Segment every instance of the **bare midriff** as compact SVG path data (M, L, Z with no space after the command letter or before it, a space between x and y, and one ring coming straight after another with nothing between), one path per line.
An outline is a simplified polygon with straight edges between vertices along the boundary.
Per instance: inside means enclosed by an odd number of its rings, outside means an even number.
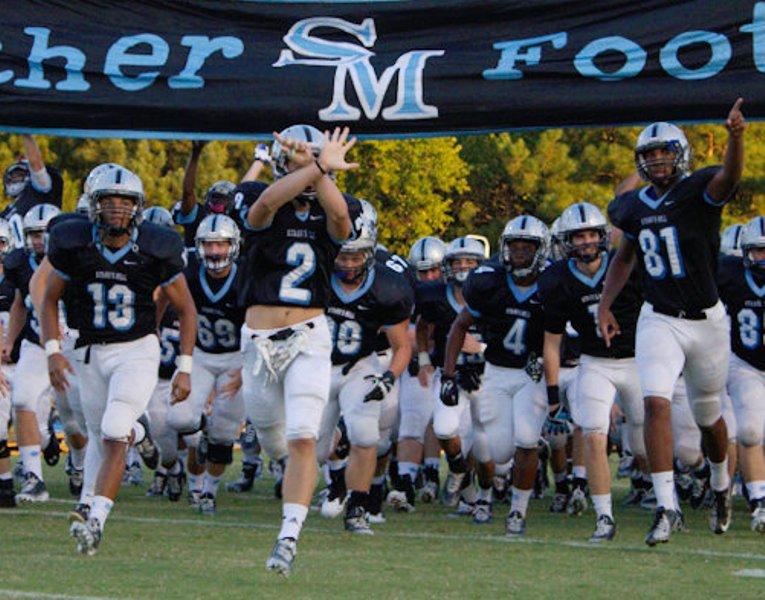
M255 305L248 308L246 314L246 325L252 329L274 329L285 328L293 325L313 318L323 314L324 310L319 307L307 307L268 305Z

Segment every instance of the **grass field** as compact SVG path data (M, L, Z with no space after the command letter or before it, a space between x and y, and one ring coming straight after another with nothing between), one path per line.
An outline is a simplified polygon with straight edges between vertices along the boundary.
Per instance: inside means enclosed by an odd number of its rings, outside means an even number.
M726 536L713 536L706 526L706 512L686 512L691 532L676 534L668 545L650 550L643 542L651 514L641 509L617 509L618 534L613 543L596 546L586 543L595 521L591 509L580 519L548 514L549 498L532 501L525 540L509 542L503 537L506 506L496 507L494 523L482 527L450 516L448 510L438 505L418 505L417 512L407 515L388 513L388 523L375 526L375 537L354 537L342 531L342 522L326 520L312 512L303 533L293 574L287 581L265 571L264 564L277 532L280 509L271 494L271 480L266 477L252 493L239 496L220 491L218 516L205 518L191 510L184 501L172 505L165 499L145 498L145 487L124 488L107 524L100 552L92 558L76 555L73 541L68 536L66 515L71 506L62 467L45 473L53 499L47 504L0 511L3 550L0 560L0 598L59 598L63 600L95 598L234 598L506 598L573 598L666 597L765 598L765 578L737 576L745 568L765 575L765 537L752 533L742 500L737 498L734 522ZM618 503L627 490L620 481L615 494ZM237 467L226 474L229 480L237 476Z

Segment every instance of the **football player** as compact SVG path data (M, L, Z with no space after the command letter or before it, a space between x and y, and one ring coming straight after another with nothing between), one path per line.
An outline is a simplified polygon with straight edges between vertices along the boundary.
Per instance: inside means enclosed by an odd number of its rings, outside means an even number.
M650 546L667 542L678 516L674 490L670 401L679 373L684 372L690 404L702 433L710 462L711 486L716 496L709 527L719 535L728 529L731 517L727 450L728 436L719 401L727 377L729 349L728 324L715 282L721 212L738 184L743 170L745 121L740 109L743 99L737 99L726 120L729 136L723 165L710 167L690 173L690 147L682 130L668 123L655 123L642 130L634 150L638 172L650 185L621 194L609 204L609 218L624 233L617 253L610 263L599 307L598 322L607 346L621 328L610 309L617 295L625 285L636 262L640 265L645 301L637 324L636 357L645 404L645 440L657 502L654 520L645 542Z
M330 293L329 277L339 248L352 234L352 223L360 209L357 200L344 197L334 182L333 172L356 168L358 164L345 161L346 154L355 145L355 138L348 138L348 128L323 134L308 125L295 125L276 135L272 153L276 181L269 187L254 181L242 184L243 206L248 206L246 226L252 240L244 262L245 282L240 291L240 305L248 306L242 331L243 389L247 414L256 428L260 442L271 457L278 459L288 456L282 487L283 505L282 526L275 545L266 563L267 568L285 576L290 573L295 556L299 534L307 514L317 475L316 444L322 413L329 394L331 367L331 336L324 312Z
M763 350L763 309L765 302L765 217L757 216L746 224L741 235L742 257L726 257L721 260L719 275L720 295L731 318L731 339L732 353L727 387L732 400L738 426L737 438L740 445L741 466L752 512L751 529L756 532L765 533L765 455L763 451L763 438L765 431L765 356Z
M395 381L406 368L411 357L411 348L407 332L414 299L411 287L403 276L375 261L374 254L377 234L375 221L361 215L357 236L343 245L338 253L331 278L332 291L327 311L333 343L330 399L324 410L318 448L319 460L327 460L334 445L335 430L342 412L350 448L344 482L349 493L346 504L345 529L353 533L372 534L366 517L370 489L378 455L387 455L390 445L390 428L383 426L383 412L396 412ZM392 348L392 358L388 361L378 356L378 332L383 328Z
M547 405L540 361L542 355L544 318L537 285L539 274L545 264L549 247L549 233L545 224L533 216L521 215L507 222L500 238L499 260L485 263L469 274L462 291L466 305L455 320L448 335L444 365L441 381L440 399L446 406L456 406L460 400L456 377L456 362L470 326L477 325L486 346L484 353L486 363L478 399L478 416L487 436L493 460L498 464L506 463L514 456L514 466L511 505L506 522L506 536L519 537L525 534L527 506L532 493L538 465L538 441L547 416Z
M50 204L41 204L28 211L23 220L25 245L13 251L5 260L5 274L16 290L13 304L11 308L5 351L11 348L20 334L23 339L14 378L12 401L16 417L15 421L20 454L24 472L24 482L17 497L18 501L42 502L47 500L49 496L43 480L41 461L41 435L47 441L50 436L48 429L48 416L50 412L52 391L45 368L44 355L39 336L40 328L37 314L33 307L29 291L30 279L45 255L48 222L60 212L58 208Z
M388 495L387 502L397 510L407 512L413 510L415 503L415 483L426 448L425 444L428 430L432 430L432 416L436 386L436 376L428 348L424 348L410 364L410 368L402 375L399 394L399 409L400 419L396 452L398 476L394 480L394 488ZM416 273L417 281L421 283L440 280L442 276L442 267L446 246L439 238L429 236L417 240L412 246L409 253L409 263ZM435 455L425 457L425 467L429 472L429 482L437 478L440 463L438 448ZM433 484L434 490L434 497L438 491L438 486Z
M725 228L721 234L720 243L720 251L723 255L742 257L743 255L741 245L742 234L744 229L744 224L736 223Z
M71 523L70 533L77 540L77 552L90 555L96 552L101 542L104 524L116 498L134 423L146 409L156 384L160 353L153 293L158 285L179 313L181 337L178 371L173 383L174 402L184 401L190 392L191 353L196 335L196 312L183 275L182 242L174 232L140 221L145 196L140 178L126 169L116 167L98 176L91 193L91 222L73 218L58 224L50 232L48 257L53 269L47 279L42 311L43 334L51 384L61 393L69 386L67 374L74 372L72 365L61 352L58 303L67 288L68 316L79 333L75 349L77 370L81 385L81 399L87 422L89 443L98 445L101 459L88 521Z
M639 467L645 469L645 452L643 440L643 403L634 355L635 328L642 299L636 271L614 302L613 309L622 327L622 334L607 348L603 342L595 318L606 271L613 254L608 251L608 231L606 219L597 207L587 202L579 202L566 209L561 216L558 237L569 258L558 261L543 272L539 285L545 313L544 367L551 421L561 420L563 410L558 383L561 341L568 321L577 332L582 346L575 394L571 406L574 422L582 428L585 438L585 459L590 493L596 513L596 528L589 541L600 542L613 539L616 531L611 498L611 476L607 455L607 440L612 407L616 396L631 428L630 444Z
M458 495L461 489L469 484L472 476L468 464L468 458L471 453L478 463L480 490L474 507L473 518L476 523L488 523L491 519L491 497L494 469L484 431L477 419L477 393L484 365L480 335L475 327L468 332L456 366L456 382L460 390L457 406L446 406L439 398L434 401L433 428L447 459L449 471L444 491L445 504L453 505L451 498ZM442 368L447 335L452 323L465 305L462 287L468 276L484 259L484 246L478 240L466 237L459 237L448 244L443 259L444 280L427 283L418 287L416 298L419 315L417 326L418 349L427 350L429 338L433 338L433 351L430 356L433 365Z
M5 170L4 177L4 191L11 201L0 213L0 218L6 219L10 224L14 240L14 247L23 247L25 243L23 232L23 218L31 207L41 204L52 204L60 209L62 201L63 181L59 172L53 167L45 165L40 149L31 135L21 135L25 158L16 161Z
M11 402L10 387L8 383L12 375L13 364L3 364L0 368L0 418L0 508L11 508L16 506L14 487L10 464L10 450L8 446L8 426L10 418ZM9 312L13 301L15 289L6 278L3 267L3 262L12 248L13 237L10 226L7 221L0 219L0 341L3 341L8 322Z
M237 295L242 272L236 262L239 255L241 234L234 220L225 215L211 214L203 219L196 231L196 253L190 255L185 274L197 311L197 337L193 355L194 365L191 380L192 391L188 400L171 406L167 418L170 426L185 435L202 430L201 442L197 446L197 461L205 467L198 507L202 514L212 515L216 514L216 499L218 487L225 468L233 461L233 444L244 417L244 403L240 392L241 372L240 333L244 318L244 309L237 307ZM211 393L213 398L209 417L203 413Z

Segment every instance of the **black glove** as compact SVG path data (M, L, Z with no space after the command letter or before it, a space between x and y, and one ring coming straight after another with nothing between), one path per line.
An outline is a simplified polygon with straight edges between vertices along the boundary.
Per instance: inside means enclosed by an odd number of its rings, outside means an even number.
M456 380L460 387L467 392L473 392L479 389L481 382L481 372L479 367L475 366L463 366L458 368L456 374Z
M440 399L445 406L457 406L459 399L459 393L456 378L453 376L449 376L442 373L441 380Z
M414 354L408 365L408 372L411 377L417 377L419 372L419 362L418 358L416 354Z
M526 372L535 383L541 381L544 372L543 369L543 365L541 360L538 360L538 357L535 352L530 352L525 368Z
M559 385L547 385L547 390L548 406L554 406L560 404L560 400Z
M364 379L372 382L372 387L368 393L364 397L363 402L376 401L382 401L395 384L395 377L389 369L382 376L374 375L367 375Z

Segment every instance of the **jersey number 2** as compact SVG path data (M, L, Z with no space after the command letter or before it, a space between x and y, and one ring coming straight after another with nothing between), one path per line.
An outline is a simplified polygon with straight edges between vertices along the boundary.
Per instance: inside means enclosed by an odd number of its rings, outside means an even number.
M309 244L302 242L294 242L287 251L286 262L294 268L282 277L279 293L279 299L285 303L307 305L311 302L312 294L310 290L297 287L303 282L314 272L316 265L315 253Z

